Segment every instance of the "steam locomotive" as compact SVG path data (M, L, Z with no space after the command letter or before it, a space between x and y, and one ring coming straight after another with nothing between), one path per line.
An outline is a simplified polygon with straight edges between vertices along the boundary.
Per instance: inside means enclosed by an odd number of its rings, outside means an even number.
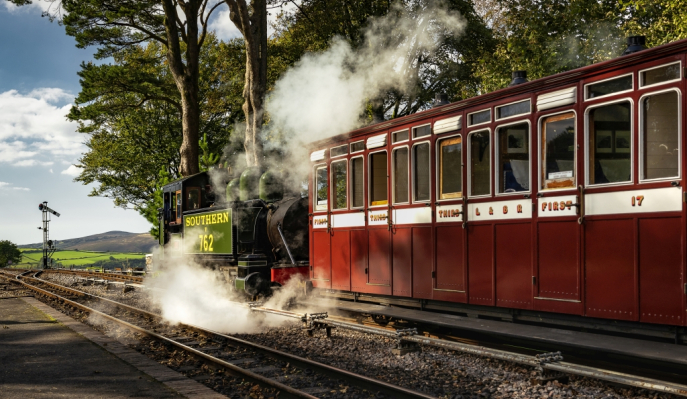
M308 216L308 200L297 193L285 192L278 173L271 170L262 173L258 168L252 167L245 170L237 177L230 176L228 170L214 169L211 173L217 174L214 180L225 182L219 189L227 189L221 194L213 183L207 171L174 181L162 187L164 207L159 210L161 263L185 256L193 258L198 263L218 269L237 290L252 296L269 292L271 288L281 286L296 275L306 277L309 271L307 230Z

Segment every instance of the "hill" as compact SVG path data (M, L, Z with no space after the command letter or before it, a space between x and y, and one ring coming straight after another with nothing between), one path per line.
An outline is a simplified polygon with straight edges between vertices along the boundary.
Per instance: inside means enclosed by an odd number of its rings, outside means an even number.
M147 233L143 233L139 234L120 231L112 231L104 233L77 238L61 240L57 240L56 248L61 250L100 251L107 252L138 253L149 253L157 245L157 241ZM19 248L42 248L42 243L33 243L35 244L18 245Z

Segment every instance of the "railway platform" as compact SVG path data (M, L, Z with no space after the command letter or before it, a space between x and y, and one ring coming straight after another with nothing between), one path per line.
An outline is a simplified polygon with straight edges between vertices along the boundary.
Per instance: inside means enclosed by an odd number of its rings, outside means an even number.
M164 367L108 337L68 317L32 298L12 298L0 300L0 389L2 398L114 398L137 397L162 398L198 397L212 397L214 392L202 385Z
M406 308L337 300L327 302L329 312L333 308L344 311L388 316L413 322L438 326L471 333L477 337L481 335L492 336L502 339L510 339L520 342L535 342L547 345L551 351L562 351L564 355L573 353L579 357L589 356L615 363L625 359L635 361L639 359L645 364L653 363L658 367L676 372L687 372L687 346L625 337L530 325L431 312ZM305 302L316 309L320 304L313 302Z

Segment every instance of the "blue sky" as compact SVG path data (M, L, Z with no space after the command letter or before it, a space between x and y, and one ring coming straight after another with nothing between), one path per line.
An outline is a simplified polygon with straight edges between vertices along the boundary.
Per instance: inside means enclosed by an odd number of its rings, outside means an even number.
M54 217L51 226L51 238L59 240L118 230L138 233L148 231L151 226L136 211L115 208L111 199L88 197L91 188L72 181L79 171L74 165L86 148L83 143L88 137L75 132L75 125L64 118L80 88L77 72L82 61L91 61L95 48L77 49L73 38L66 35L62 26L41 16L41 8L46 6L44 2L34 1L34 5L18 9L5 1L0 0L0 115L0 240L9 240L18 244L36 243L42 240L41 232L36 228L42 224L38 204L47 200L50 207L61 213L61 218ZM223 40L236 36L237 32L229 20L227 11L220 9L210 26Z

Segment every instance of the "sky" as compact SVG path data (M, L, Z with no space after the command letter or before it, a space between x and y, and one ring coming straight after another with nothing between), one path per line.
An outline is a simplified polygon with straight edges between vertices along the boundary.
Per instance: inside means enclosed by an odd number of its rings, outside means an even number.
M135 211L116 208L110 198L89 197L92 187L73 181L80 171L75 165L86 149L87 136L76 132L76 124L67 121L65 117L80 89L78 73L81 62L93 60L95 48L77 49L73 38L65 34L64 27L40 16L47 3L35 0L34 5L19 8L0 0L0 119L0 240L9 240L19 245L42 242L42 233L38 228L41 224L41 213L38 209L39 202L48 201L48 205L62 215L51 219L50 237L58 241L116 230L138 233L147 232L152 226ZM238 32L228 18L228 10L219 7L209 27L223 40L238 36Z

